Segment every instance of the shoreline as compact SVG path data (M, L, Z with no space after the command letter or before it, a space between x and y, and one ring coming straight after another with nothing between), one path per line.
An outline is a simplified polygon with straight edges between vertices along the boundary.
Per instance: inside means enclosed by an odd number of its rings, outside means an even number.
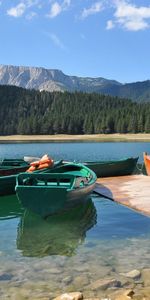
M136 142L141 141L145 142L146 141L150 141L150 133L144 134L146 133L140 133L136 134L101 134L81 135L68 135L64 134L56 135L16 135L0 136L0 143L24 142L55 142L53 141L59 142L84 141L102 142L125 141L132 141Z

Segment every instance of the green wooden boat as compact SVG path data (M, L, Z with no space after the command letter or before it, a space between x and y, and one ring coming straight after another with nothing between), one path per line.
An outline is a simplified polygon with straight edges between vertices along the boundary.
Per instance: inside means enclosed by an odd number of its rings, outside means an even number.
M29 164L22 159L14 159L10 158L12 159L6 159L0 160L0 176L5 176L14 175L25 171L29 168Z
M95 161L84 162L84 166L85 165L96 173L97 177L105 177L120 176L129 175L133 173L136 167L137 161L138 161L138 157L133 158L131 157L132 158L127 158L119 160L109 161Z
M16 178L16 176L20 173L25 172L29 167L29 166L26 162L24 165L18 166L2 166L0 169L0 196L11 195L11 194L15 194ZM60 160L61 161L56 161L53 168L54 168L60 165L62 161ZM38 170L33 173L39 173L39 172L47 170L48 169L44 169L42 170Z
M29 168L29 166L26 162L22 161L19 161L17 164L17 160L4 160L0 165L0 196L5 195L15 194L16 176L18 174L24 172Z
M25 161L25 160L21 158L16 158L18 159L14 158L15 159L11 158L5 159L7 158L3 159L0 159L0 167L5 166L16 166L29 165L29 163Z
M61 214L56 214L44 219L40 216L29 211L30 210L25 210L24 214L21 216L19 226L18 224L17 239L17 248L22 251L23 256L32 257L43 257L52 255L71 256L75 255L78 247L80 245L83 243L86 235L86 232L96 224L97 218L96 209L91 199L88 199L85 203L77 206L72 209Z
M97 178L95 173L91 170L85 166L81 164L69 163L47 171L43 172L44 173L21 174L17 176L16 191L18 197L23 207L32 211L44 217L67 210L85 201L92 191L93 191L95 184Z
M15 190L16 180L17 173L16 175L0 176L0 196L4 196L8 195L15 194Z
M29 165L25 164L24 165L16 166L0 166L0 176L6 176L13 175L24 172L29 168Z

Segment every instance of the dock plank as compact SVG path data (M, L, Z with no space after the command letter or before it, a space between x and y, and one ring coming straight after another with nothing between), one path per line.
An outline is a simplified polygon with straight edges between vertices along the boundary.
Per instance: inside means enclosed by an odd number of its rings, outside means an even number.
M101 178L97 179L97 183L94 191L98 194L102 196L122 204L125 205L142 213L150 216L150 176L144 176L146 175L139 175L121 176L115 177L111 177Z

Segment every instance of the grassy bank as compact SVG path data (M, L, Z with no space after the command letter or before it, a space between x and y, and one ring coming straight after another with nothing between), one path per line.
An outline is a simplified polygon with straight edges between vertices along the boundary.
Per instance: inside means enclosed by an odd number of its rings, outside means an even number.
M107 141L150 141L150 134L144 134L146 133L142 134L103 134L83 135L18 135L4 136L0 136L0 143L21 142L32 142L36 141L37 142L56 141L102 141L100 142Z

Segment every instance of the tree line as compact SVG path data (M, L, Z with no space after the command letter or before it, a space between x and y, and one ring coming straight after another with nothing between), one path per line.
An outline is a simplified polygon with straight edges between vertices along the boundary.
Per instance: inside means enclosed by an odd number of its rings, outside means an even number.
M150 132L150 103L137 103L127 99L122 99L115 97L93 93L73 92L75 93L65 92L52 92L29 90L12 86L0 86L0 135L25 134L29 135L44 134L96 134L103 133L107 134L112 133L135 133Z

